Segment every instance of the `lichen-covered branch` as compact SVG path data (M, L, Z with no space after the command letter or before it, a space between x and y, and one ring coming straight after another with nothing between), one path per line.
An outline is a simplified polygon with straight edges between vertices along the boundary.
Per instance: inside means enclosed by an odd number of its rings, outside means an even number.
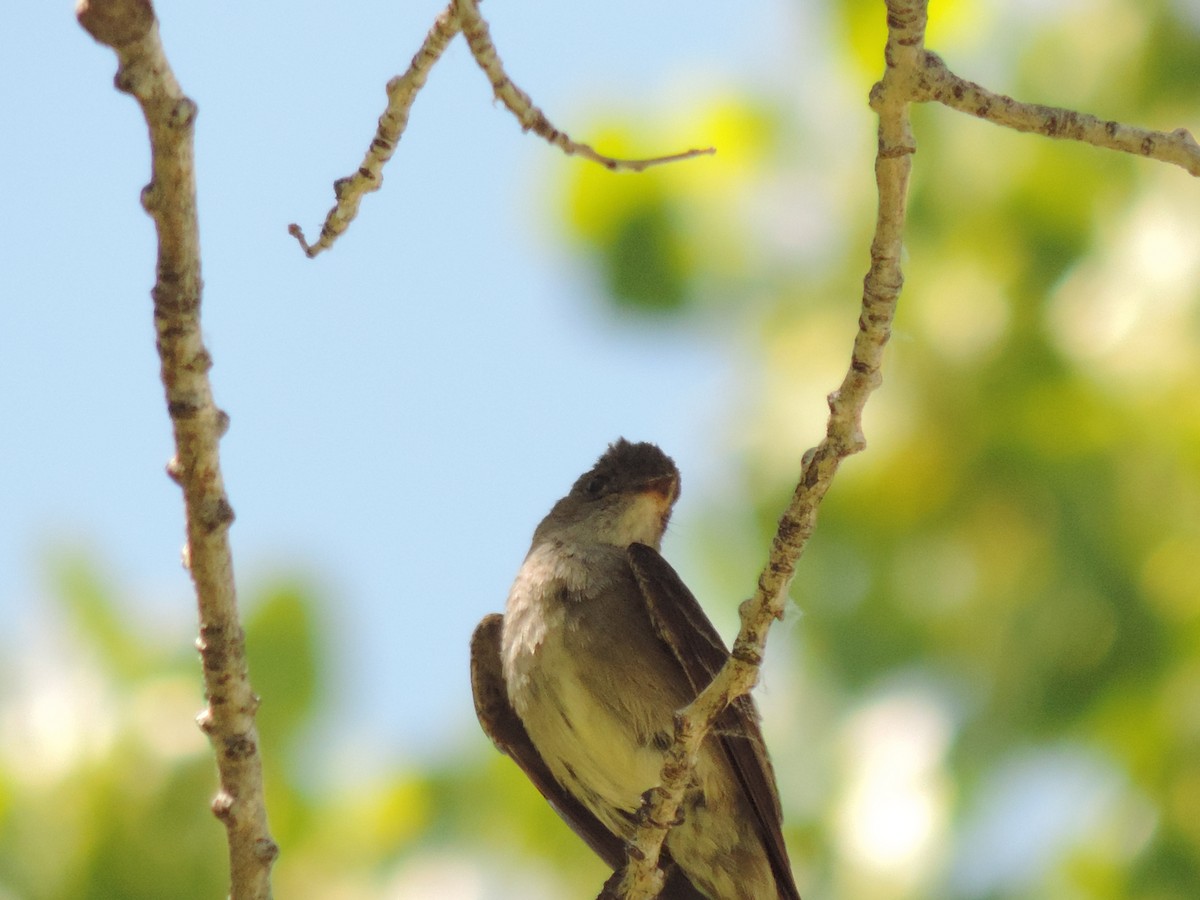
M650 167L715 153L712 147L691 149L668 155L638 159L621 159L601 154L589 145L575 141L554 126L526 93L515 85L504 70L487 26L478 9L478 0L450 0L449 5L438 17L407 71L388 82L388 106L380 118L376 134L358 171L334 183L336 202L327 215L318 240L310 244L297 223L289 225L288 230L310 258L331 247L356 216L363 195L382 187L382 167L391 157L407 125L410 110L431 69L455 35L462 31L477 62L491 81L495 95L517 118L524 130L532 131L569 155L578 155L610 169L638 172Z
M1053 138L1081 141L1103 148L1139 155L1179 166L1194 176L1200 177L1200 145L1186 128L1179 128L1171 132L1155 131L1099 118L1069 109L1021 102L1007 96L995 93L952 72L940 57L931 52L925 52L921 86L924 95L918 99L934 101L1005 127Z
M857 332L848 369L840 387L829 398L830 415L825 438L805 455L799 482L782 516L754 596L740 606L741 627L729 662L694 702L676 716L675 741L665 757L661 785L650 793L618 892L626 900L651 900L658 884L657 863L670 823L675 821L704 736L722 710L734 698L748 692L756 684L770 624L781 616L798 560L815 527L817 511L842 460L866 447L860 422L867 399L881 381L880 369L903 280L900 265L911 157L916 150L907 115L919 79L926 20L925 1L888 0L889 31L884 78L872 89L871 104L880 119L875 170L879 201Z
M201 282L199 232L196 206L193 139L196 104L183 94L165 55L150 0L81 0L76 11L80 23L97 41L114 49L119 59L115 86L137 99L148 125L152 155L152 181L142 190L142 204L154 220L158 238L156 281L152 292L157 341L168 412L173 425L176 451L167 471L183 487L187 540L185 556L196 588L200 631L198 640L208 705L198 719L214 746L221 784L212 808L227 828L233 900L265 900L271 896L270 869L279 851L268 830L255 717L258 700L249 686L228 535L234 513L225 493L218 459L218 443L228 424L227 416L214 405L208 375L212 360L202 341L200 320Z
M363 195L381 188L383 181L382 168L392 156L408 122L410 111L418 93L425 85L431 69L461 28L452 3L438 16L406 72L391 79L387 85L388 105L379 119L376 133L360 166L354 173L333 183L336 201L327 215L318 240L309 245L299 225L292 223L288 229L310 258L331 247L356 216Z

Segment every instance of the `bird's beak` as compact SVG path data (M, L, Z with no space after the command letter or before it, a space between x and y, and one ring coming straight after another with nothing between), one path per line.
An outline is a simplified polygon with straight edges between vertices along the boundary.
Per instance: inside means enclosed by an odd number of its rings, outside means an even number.
M675 476L667 475L645 481L634 489L634 501L629 508L624 529L624 536L657 549L666 528L679 492L679 479Z
M642 492L656 495L660 502L668 507L673 504L678 495L679 479L673 475L668 475L648 481L644 486Z

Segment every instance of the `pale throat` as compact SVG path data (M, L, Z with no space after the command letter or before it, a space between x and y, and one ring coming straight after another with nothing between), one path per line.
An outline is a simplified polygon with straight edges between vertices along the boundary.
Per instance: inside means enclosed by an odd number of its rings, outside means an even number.
M673 497L665 497L653 491L638 494L613 524L613 528L609 538L613 544L624 547L634 543L641 543L659 549L666 522L670 514Z

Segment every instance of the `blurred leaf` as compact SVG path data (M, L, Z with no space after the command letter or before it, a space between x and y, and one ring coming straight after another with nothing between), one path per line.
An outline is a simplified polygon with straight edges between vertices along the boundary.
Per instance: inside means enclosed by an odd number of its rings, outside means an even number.
M131 680L145 675L152 663L153 654L137 637L134 627L136 623L128 619L128 613L119 608L112 589L105 581L98 565L81 552L61 552L50 560L50 572L54 587L54 596L67 614L78 635L97 652L110 673L123 680Z
M315 619L316 601L310 590L299 580L287 580L273 585L254 598L245 617L246 644L252 684L262 701L257 718L259 729L273 746L287 746L315 710L318 686L322 677Z
M607 289L619 304L627 308L651 312L669 312L681 308L686 301L687 289L677 241L677 231L672 225L670 212L658 198L649 198L626 212L616 232L607 243L602 265Z

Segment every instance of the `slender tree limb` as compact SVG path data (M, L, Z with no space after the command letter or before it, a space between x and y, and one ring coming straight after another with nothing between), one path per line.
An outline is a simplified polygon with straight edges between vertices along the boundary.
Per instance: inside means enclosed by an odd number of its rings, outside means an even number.
M715 153L715 148L696 148L673 154L645 159L621 159L600 154L587 144L574 141L565 133L555 128L527 94L514 84L505 71L491 38L488 25L479 12L477 0L452 0L472 54L491 82L495 96L516 116L523 130L533 132L569 155L577 155L597 163L612 171L621 170L639 172L650 167Z
M382 187L384 165L391 157L408 123L409 113L417 94L427 81L429 72L457 33L462 31L477 62L491 81L495 96L516 116L524 131L532 131L567 154L580 156L612 170L640 172L650 167L715 153L715 148L697 148L662 156L638 159L621 159L600 154L588 144L575 141L554 126L526 93L515 85L504 70L487 26L478 9L478 0L450 0L449 5L438 17L407 71L388 82L388 106L380 118L376 134L360 167L355 173L334 183L336 202L327 215L318 240L310 244L297 223L289 225L288 230L310 258L330 248L356 217L362 196Z
M661 784L649 794L617 894L626 900L650 900L659 888L658 857L669 828L675 822L703 740L718 715L732 699L748 692L756 684L770 624L781 617L798 560L815 527L818 509L842 460L866 447L860 421L868 397L882 381L880 369L903 280L900 264L911 158L916 148L909 122L908 106L915 99L923 57L926 10L925 1L887 0L889 31L884 78L871 91L871 104L879 118L876 176L879 202L869 270L865 278L860 319L849 366L840 388L829 396L830 415L825 438L805 455L799 482L781 519L754 596L740 607L741 628L728 663L706 689L676 717L674 743L665 757Z
M452 3L438 17L405 73L390 80L387 85L388 104L378 123L377 130L362 163L355 173L334 183L336 202L327 215L318 240L310 245L305 238L299 224L292 223L288 229L310 258L331 247L357 215L361 199L366 193L378 190L383 184L382 168L392 156L408 122L410 111L418 93L426 83L431 69L460 30L460 25Z
M116 87L137 99L148 125L152 154L152 176L140 199L155 223L158 239L156 282L152 292L161 373L177 449L167 471L183 488L187 537L185 557L196 588L200 631L198 640L208 705L197 719L214 746L221 786L211 808L227 828L232 900L266 900L271 896L270 869L279 851L268 830L255 713L259 702L249 686L228 535L234 513L225 493L218 458L218 442L228 425L228 416L214 405L208 375L212 360L202 341L200 320L201 282L199 233L195 194L193 128L197 108L178 85L164 52L150 0L81 0L76 11L79 22L97 41L117 51Z
M903 280L900 264L908 182L915 145L907 113L911 103L935 101L1015 130L1080 141L1177 165L1200 177L1200 145L1186 129L1164 132L1134 127L1066 109L1022 103L956 76L937 55L924 49L927 0L886 0L888 28L885 75L871 92L871 105L879 117L876 177L879 195L878 215L851 362L842 384L829 398L830 414L825 439L805 455L799 483L781 519L754 597L741 605L741 628L728 663L706 689L676 717L675 740L664 760L661 785L649 793L617 894L627 900L649 900L662 882L657 860L671 823L675 822L705 734L726 705L755 685L770 623L780 617L797 562L814 529L818 508L842 460L866 447L860 421L867 398L881 382L880 367Z
M939 56L927 51L924 56L921 84L924 100L930 100L1014 130L1039 134L1047 137L1080 141L1099 147L1143 156L1179 166L1194 176L1200 177L1200 145L1186 128L1180 128L1170 132L1156 131L1124 124L1068 109L1021 102L994 92L954 74Z

